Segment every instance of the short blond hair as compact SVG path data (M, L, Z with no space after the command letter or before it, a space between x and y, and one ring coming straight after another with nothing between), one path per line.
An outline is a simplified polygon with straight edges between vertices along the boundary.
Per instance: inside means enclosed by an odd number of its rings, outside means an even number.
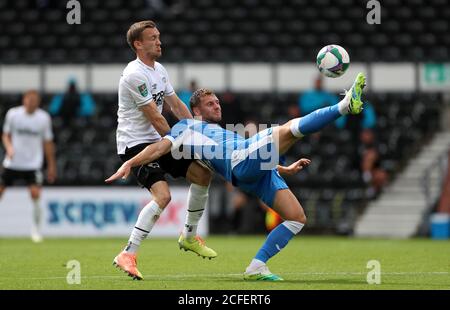
M148 28L156 28L156 23L150 20L145 20L147 21L142 21L132 24L127 32L127 42L133 51L136 52L136 50L134 46L134 42L138 40L141 40L143 31Z
M204 88L199 88L201 89L197 89L192 95L189 102L191 110L192 112L193 110L193 108L199 105L202 98L206 96L212 95L216 95L215 94L212 90Z

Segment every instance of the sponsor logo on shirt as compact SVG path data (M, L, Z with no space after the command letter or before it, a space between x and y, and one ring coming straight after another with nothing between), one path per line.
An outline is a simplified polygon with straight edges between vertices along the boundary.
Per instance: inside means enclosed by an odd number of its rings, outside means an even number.
M161 92L152 95L154 101L156 102L157 106L159 106L163 104L164 102L164 91L159 91Z
M32 129L26 128L17 128L16 133L20 135L38 136L41 134L37 131L33 131Z

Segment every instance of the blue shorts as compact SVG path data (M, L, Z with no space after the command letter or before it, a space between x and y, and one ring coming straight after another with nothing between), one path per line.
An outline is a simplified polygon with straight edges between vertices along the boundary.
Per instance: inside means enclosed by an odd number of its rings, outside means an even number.
M284 180L279 174L276 167L280 160L277 147L272 136L273 129L269 128L262 131L250 138L246 140L246 148L240 151L243 155L237 159L232 171L233 177L233 184L248 193L255 195L270 207L272 207L275 195L278 190L289 188Z
M280 176L279 172L275 169L272 170L267 170L259 179L252 182L247 182L237 179L236 184L240 189L247 193L256 195L259 198L268 206L272 208L276 192L283 189L289 189L284 179Z

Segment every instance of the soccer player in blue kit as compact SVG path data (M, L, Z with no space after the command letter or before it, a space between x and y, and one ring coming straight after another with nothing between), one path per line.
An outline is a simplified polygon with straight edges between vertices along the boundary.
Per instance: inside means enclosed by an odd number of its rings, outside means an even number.
M292 237L301 231L306 222L306 216L300 203L289 188L279 173L296 173L311 162L307 159L301 159L288 167L278 166L278 157L287 152L290 147L305 135L316 132L345 114L360 114L363 108L362 93L365 83L365 75L359 73L350 89L338 104L317 110L303 117L293 119L282 125L269 128L246 140L234 132L223 129L217 124L221 119L221 107L218 99L212 91L205 89L196 90L190 100L191 109L194 115L202 120L186 119L179 121L161 141L148 146L137 155L123 164L106 182L128 177L132 167L151 162L170 152L175 159L188 157L201 160L207 166L244 191L255 195L280 215L284 221L271 231L264 243L246 269L244 279L248 280L281 281L281 277L270 272L266 264L267 261L285 247Z

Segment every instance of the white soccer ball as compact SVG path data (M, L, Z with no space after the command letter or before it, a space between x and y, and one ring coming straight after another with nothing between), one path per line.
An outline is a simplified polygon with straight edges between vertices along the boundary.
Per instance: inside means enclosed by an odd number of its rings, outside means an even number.
M317 61L316 61L319 71L323 74L328 77L335 78L342 76L348 68L350 63L350 58L346 50L342 47L338 45L328 45L322 48L317 55Z

